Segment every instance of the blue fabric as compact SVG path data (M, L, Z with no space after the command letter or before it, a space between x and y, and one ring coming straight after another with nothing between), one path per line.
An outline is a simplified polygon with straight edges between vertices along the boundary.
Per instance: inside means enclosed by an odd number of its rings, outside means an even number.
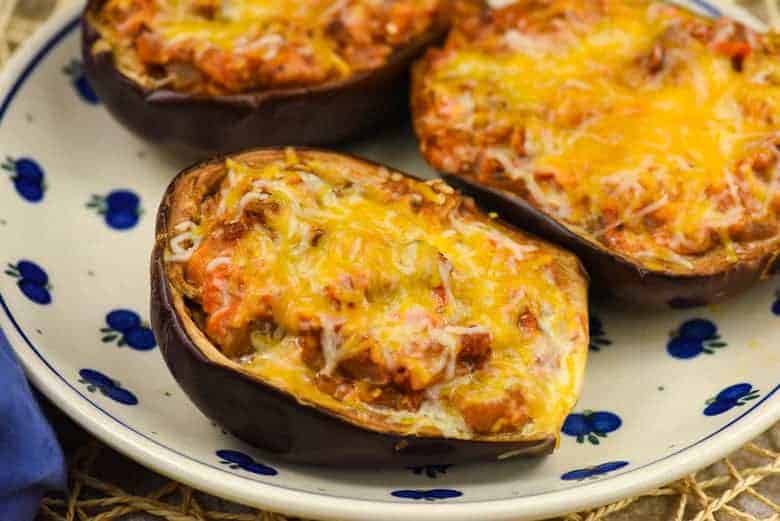
M25 376L3 334L0 329L0 521L32 521L36 514L42 495L48 490L65 490L66 472L62 451L52 430L43 415L32 393Z

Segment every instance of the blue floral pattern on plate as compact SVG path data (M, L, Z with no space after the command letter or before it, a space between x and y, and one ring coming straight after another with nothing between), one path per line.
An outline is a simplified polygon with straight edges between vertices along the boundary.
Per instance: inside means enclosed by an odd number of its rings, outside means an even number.
M39 265L32 261L28 260L21 260L14 264L8 264L5 271L6 275L10 276L17 279L17 285L23 294L30 300L38 304L47 305L52 302L51 289L47 273Z
M735 407L744 405L749 401L756 399L759 395L759 390L753 388L751 384L747 383L740 383L730 386L722 390L714 397L707 400L703 414L707 416L714 416L719 415L728 411Z
M443 489L431 489L427 490L415 489L407 489L395 490L391 492L392 496L405 499L432 501L456 498L464 495L461 491L450 489Z
M40 165L34 160L29 158L24 157L16 159L7 156L1 167L9 174L17 193L25 200L32 203L36 203L42 201L46 189L44 172Z
M86 388L90 392L98 391L105 396L119 403L126 405L137 405L139 402L136 396L130 391L124 388L118 381L114 380L97 370L84 368L79 371L79 382L86 384Z
M129 190L122 189L109 192L106 196L101 196L94 193L91 198L86 204L87 208L95 211L104 217L104 221L110 228L118 230L126 230L135 226L143 212L140 206L140 199L137 194Z
M626 461L613 461L589 467L580 469L576 469L565 473L561 476L561 479L567 481L580 481L597 477L625 467L630 464Z
M227 465L232 469L241 469L254 474L270 476L278 474L277 470L267 465L257 462L250 456L242 452L234 450L229 450L225 449L216 451L216 455L220 458L220 463Z
M75 59L63 68L63 72L68 76L76 92L81 99L87 103L94 105L99 103L99 99L89 82L83 71L83 63L79 60Z
M446 474L448 469L449 469L453 466L450 464L440 464L436 465L409 466L407 469L411 470L413 474L418 475L424 475L429 478L434 479L440 475Z
M612 341L608 339L604 329L602 320L598 317L592 314L589 319L589 325L590 337L589 350L599 352L603 347L611 345Z
M445 475L439 475L435 484L427 476L405 469L396 469L389 481L367 479L365 484L357 477L350 475L348 487L340 487L339 479L331 480L330 472L322 472L322 479L313 473L299 479L298 472L285 472L286 465L278 464L279 476L275 478L259 476L242 470L231 470L224 464L219 464L214 452L225 446L224 438L210 431L199 414L190 416L177 414L176 428L192 428L192 436L176 438L176 431L169 428L173 422L160 429L159 435L154 430L160 424L145 421L154 414L165 414L165 408L155 411L140 407L129 407L111 403L110 399L99 395L97 386L94 395L87 393L83 384L77 382L79 371L82 367L97 367L125 383L141 399L141 405L160 394L162 379L170 380L170 376L156 357L132 356L130 365L122 364L123 355L130 356L127 349L121 351L96 341L97 330L105 324L100 321L108 311L120 305L135 308L133 302L141 302L139 290L122 280L122 274L128 272L128 264L139 261L122 255L133 248L143 249L143 234L133 232L124 234L103 229L98 232L114 234L120 242L119 248L105 248L104 244L83 244L75 251L59 256L57 251L46 251L43 241L48 240L47 225L58 228L63 219L52 218L48 211L49 203L82 210L74 218L80 227L85 221L93 221L91 225L102 228L104 224L91 212L84 212L83 205L92 193L106 195L109 189L128 185L121 169L107 163L98 171L80 171L78 184L58 182L58 173L48 158L57 154L56 140L47 143L48 136L57 136L64 144L68 144L68 128L66 124L55 126L60 132L40 132L42 140L28 151L24 139L31 139L26 133L25 114L35 116L49 97L34 96L40 87L40 77L51 79L52 99L70 101L76 117L95 114L95 108L75 98L76 94L71 84L61 71L63 63L61 56L69 51L60 47L57 39L66 34L64 41L73 49L78 40L74 10L68 14L70 27L66 32L64 21L56 27L57 35L46 43L58 51L52 58L47 57L48 50L34 49L38 54L28 53L30 78L17 77L18 97L6 96L10 109L0 134L8 137L10 131L19 132L22 146L12 146L12 141L8 140L7 152L17 155L32 154L46 169L46 179L50 185L44 196L45 204L35 205L17 199L9 176L0 173L0 190L10 204L1 212L8 222L0 221L0 234L8 232L8 260L15 263L23 255L43 262L43 266L51 274L54 287L55 306L48 308L35 306L10 286L17 281L5 278L8 295L4 294L8 308L5 312L11 317L8 323L11 329L12 314L17 316L20 324L17 329L25 328L21 336L31 339L25 343L19 335L12 334L15 347L32 365L29 369L39 378L47 378L54 382L61 378L64 384L57 383L56 391L62 391L63 403L84 405L81 410L89 409L89 416L118 435L114 438L118 445L127 446L127 442L145 441L170 473L200 484L209 483L225 492L223 483L232 482L236 486L230 491L250 497L259 478L280 489L289 488L299 489L316 498L316 502L320 504L325 500L342 502L339 507L343 510L347 500L369 501L375 499L388 502L388 508L412 508L418 505L418 511L429 510L424 508L457 504L459 499L437 501L438 505L429 503L437 494L432 494L432 499L424 500L426 490L439 486L450 487L462 492L472 505L463 508L479 511L479 502L500 499L515 501L523 516L533 512L535 499L518 497L513 488L514 472L504 470L516 464L512 462L486 464L474 469L456 466ZM777 411L776 375L766 376L761 365L753 362L755 353L743 354L745 360L752 360L745 364L744 378L736 378L727 370L722 369L738 356L747 341L747 335L766 333L773 338L772 323L779 318L769 314L775 300L766 286L757 289L758 298L752 301L758 308L756 323L759 329L751 330L753 317L730 317L731 306L725 306L718 315L717 325L731 346L713 357L698 357L697 361L704 362L703 358L709 358L703 371L695 370L698 366L671 360L668 355L661 353L661 367L670 371L663 383L674 383L667 392L644 397L660 401L659 405L692 397L688 404L690 414L685 419L685 431L675 432L671 439L666 439L659 433L652 433L651 444L658 449L658 457L646 457L631 446L638 441L633 437L640 432L648 410L653 410L658 422L666 421L667 408L637 408L629 410L617 409L615 404L623 402L622 391L641 402L643 392L649 394L656 381L651 378L642 381L643 386L633 386L630 378L626 389L617 385L617 380L611 381L609 375L620 367L610 365L622 362L623 354L605 359L602 355L618 355L614 348L602 348L601 356L593 357L601 378L589 380L588 396L593 399L588 405L619 412L625 424L606 441L600 439L603 449L583 447L569 439L553 458L561 465L530 465L526 475L525 463L517 462L524 470L516 476L526 484L540 476L538 488L535 482L527 488L535 495L548 494L547 486L551 480L559 482L548 491L556 494L561 490L568 491L570 498L588 496L579 492L577 481L559 481L564 471L614 459L629 460L631 465L605 476L595 485L602 490L621 490L628 481L644 481L645 468L652 468L658 460L675 461L680 459L677 454L687 457L688 449L711 439L713 447L728 436L739 436L743 426L761 418L752 413L742 418L742 413L752 410L761 402L773 411ZM63 304L68 294L77 294L79 286L70 287L77 284L91 285L89 294L97 307L99 317L83 324L73 323L74 339L86 339L85 346L73 352L62 351L63 342L72 339L66 333L61 340L51 333L59 311L66 308ZM761 397L739 408L708 421L701 417L705 397L716 395L717 391L743 379L762 391ZM662 316L648 317L647 322L653 324L652 336L660 341L662 349L667 339L664 332L676 327L689 317L688 312L670 312ZM608 336L616 343L624 334L629 334L645 323L643 317L637 317L636 323L626 323L619 314L609 314L602 315ZM494 473L494 466L502 478L489 487L470 485L483 477L489 481ZM105 130L106 145L114 144L114 136L99 118L95 118L95 130ZM391 496L392 490L412 490L412 496L420 499ZM629 355L637 353L635 342L618 346ZM82 276L88 267L93 267L101 272L101 276L88 278ZM51 324L45 336L36 334L35 326L45 327ZM609 449L611 456L601 457L594 451ZM86 398L71 395L70 387L78 389ZM152 170L157 168L155 161L147 161L143 166ZM79 150L69 149L80 162L88 158L78 156ZM594 452L594 459L581 460L589 450ZM92 290L104 286L110 290L102 294ZM66 277L69 271L65 266L74 267L74 277ZM112 262L118 266L116 270L103 269ZM219 478L225 476L225 471L234 473L230 480ZM67 321L57 329L67 333ZM52 365L45 368L38 362L38 358ZM107 411L99 412L99 406L108 404ZM192 468L191 473L176 470L185 467ZM639 376L647 376L648 363ZM29 84L34 84L33 93L27 94ZM79 125L78 133L91 131ZM268 497L277 497L273 490L268 490ZM196 429L202 429L205 436L196 435ZM680 444L672 448L669 443L679 440ZM301 503L309 506L314 500L306 500ZM148 318L146 312L141 312L141 320ZM121 412L112 416L112 407ZM148 206L145 194L141 204ZM771 364L766 364L768 373L772 372ZM697 461L702 462L707 459L696 456ZM651 349L652 345L641 345L642 348ZM29 241L30 247L25 250L25 241ZM92 260L107 261L102 265ZM660 357L652 357L653 365ZM760 327L768 327L766 331L760 331ZM122 300L116 300L116 295L121 295ZM85 133L84 137L97 137ZM750 331L744 335L742 328ZM147 153L151 155L155 153L150 149ZM140 221L136 226L147 224ZM88 415L82 414L80 421ZM148 379L151 387L146 388ZM144 379L137 379L140 373ZM154 191L149 185L150 194Z
M771 310L774 315L780 316L780 290L778 290L775 294L775 299L772 305Z
M145 351L153 349L157 344L152 331L147 324L142 322L140 317L136 312L126 309L117 309L108 313L105 318L107 326L100 329L102 336L102 342L107 343L116 341L118 346L122 347L126 345L136 350Z
M576 437L578 443L582 443L587 439L591 444L598 445L600 444L599 438L606 438L608 433L618 430L622 425L622 421L620 417L612 412L604 411L595 411L586 410L582 413L573 413L568 416L563 424L562 431L565 435Z
M710 320L699 318L694 318L686 321L673 333L667 345L667 352L673 357L680 359L689 359L694 358L702 354L714 354L716 350L727 346L726 342L722 341L715 324Z

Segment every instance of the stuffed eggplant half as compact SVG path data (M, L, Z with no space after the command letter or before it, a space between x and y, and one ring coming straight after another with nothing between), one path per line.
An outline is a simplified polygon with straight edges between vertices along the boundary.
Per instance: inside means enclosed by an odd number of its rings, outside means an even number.
M84 12L82 49L85 70L98 95L117 119L142 137L186 150L234 151L248 146L337 142L360 134L403 113L407 102L408 65L429 44L445 35L444 0L319 0L302 2L297 0L90 0Z
M780 249L780 43L777 35L759 35L730 20L710 21L664 2L608 0L564 0L553 2L520 0L497 9L476 1L459 2L453 29L443 47L430 50L414 68L412 97L415 127L423 154L446 178L507 218L565 246L581 256L598 289L643 305L689 306L714 302L744 288L776 268Z
M439 463L548 453L555 446L562 423L578 397L588 349L587 282L575 256L510 228L483 212L440 180L425 182L354 157L308 149L260 149L190 167L173 180L159 208L156 245L152 260L152 324L170 371L195 403L206 414L239 437L290 461L335 465Z

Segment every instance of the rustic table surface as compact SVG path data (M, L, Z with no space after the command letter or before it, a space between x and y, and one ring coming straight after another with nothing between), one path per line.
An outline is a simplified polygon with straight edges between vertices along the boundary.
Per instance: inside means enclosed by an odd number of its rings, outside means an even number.
M76 521L148 521L164 519L171 521L286 521L284 516L248 508L199 492L165 478L124 457L94 439L45 400L40 399L63 445L70 464L70 489L66 495L51 496L44 499L39 515L39 520ZM565 517L566 521L624 521L709 520L780 521L780 422L774 428L719 463L667 486L589 512L573 513ZM0 0L0 68L18 45L61 4L79 0ZM761 16L780 18L780 0L741 0L742 4L755 8Z
M79 521L158 521L162 519L173 521L195 520L202 521L284 521L290 518L241 506L196 491L160 476L99 443L43 399L47 415L58 433L71 465L71 490L68 496L52 496L45 499L38 520ZM588 512L569 514L564 521L649 521L686 520L751 521L762 520L780 521L780 422L769 431L729 457L707 469L661 488Z

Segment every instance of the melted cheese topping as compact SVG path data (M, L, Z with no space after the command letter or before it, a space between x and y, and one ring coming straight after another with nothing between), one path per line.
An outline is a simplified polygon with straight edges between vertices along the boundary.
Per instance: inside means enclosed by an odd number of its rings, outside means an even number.
M121 70L138 81L179 90L208 93L239 92L261 88L314 85L346 77L357 72L374 69L383 65L393 51L440 23L439 0L391 0L378 2L367 0L318 0L302 2L297 0L107 0L92 18L104 37L102 45L110 44Z
M304 400L350 416L373 416L399 431L462 437L518 435L532 439L555 436L578 395L587 344L585 284L575 258L511 230L474 210L441 181L422 183L386 171L360 172L316 158L303 158L291 152L287 159L252 166L229 158L217 197L204 202L196 225L176 223L167 260L179 264L182 247L195 250L182 266L186 283L197 287L196 298L204 314L202 329L225 354L240 361L246 370ZM181 242L180 233L190 233L198 242Z
M716 255L731 264L749 256L754 248L769 240L777 242L780 190L780 48L772 37L761 37L730 21L710 22L661 2L577 0L544 3L521 0L501 9L466 8L443 50L432 50L416 70L414 92L415 123L424 154L440 170L478 178L483 183L515 192L571 228L648 267L682 273L708 271Z

